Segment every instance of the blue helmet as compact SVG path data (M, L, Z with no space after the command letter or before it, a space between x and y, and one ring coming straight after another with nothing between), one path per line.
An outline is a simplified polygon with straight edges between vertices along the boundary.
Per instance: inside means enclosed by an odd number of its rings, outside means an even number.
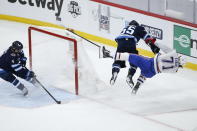
M132 25L139 26L139 23L137 21L133 20L130 22L129 21L129 25Z
M14 41L11 46L12 47L10 47L13 52L18 53L16 52L21 52L21 51L23 48L23 44L22 43L18 41Z

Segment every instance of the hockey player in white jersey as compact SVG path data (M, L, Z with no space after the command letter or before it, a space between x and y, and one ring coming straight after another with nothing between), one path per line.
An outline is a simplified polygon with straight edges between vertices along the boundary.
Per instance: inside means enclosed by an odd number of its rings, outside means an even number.
M126 61L128 61L141 69L141 73L140 78L138 78L137 82L133 88L132 93L136 94L136 93L139 88L144 82L147 79L145 78L150 78L159 73L174 73L178 71L179 67L182 67L183 63L184 64L181 57L179 57L175 50L173 50L159 43L155 43L164 53L165 54L158 53L155 57L151 58L150 58L135 54L123 53L117 53L114 57L115 60ZM110 51L109 51L104 48L103 49L103 55L105 58L107 57L111 57L114 56L110 54Z

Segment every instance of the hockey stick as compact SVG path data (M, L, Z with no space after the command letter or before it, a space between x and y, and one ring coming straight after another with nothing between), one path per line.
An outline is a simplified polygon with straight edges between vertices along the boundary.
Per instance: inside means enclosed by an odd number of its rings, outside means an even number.
M35 78L36 82L45 90L48 94L57 104L61 104L61 101L56 100L51 94L43 85L39 80Z
M99 49L99 58L102 58L100 56L100 52L101 46L83 37L79 35L73 31L72 30L72 29L67 28L66 30L75 35L81 38L94 45L98 47Z
M83 37L79 35L73 31L70 30L72 29L66 29L66 30L75 35L83 39L96 46L100 48L101 46Z

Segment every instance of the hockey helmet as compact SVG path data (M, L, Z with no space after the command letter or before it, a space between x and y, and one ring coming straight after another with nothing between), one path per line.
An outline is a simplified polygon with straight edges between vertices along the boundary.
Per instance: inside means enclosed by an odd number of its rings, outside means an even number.
M137 21L133 20L130 22L129 21L129 25L132 25L139 26L139 23Z
M23 47L22 43L18 41L14 41L11 46L11 50L16 53L21 52L21 51L23 48Z

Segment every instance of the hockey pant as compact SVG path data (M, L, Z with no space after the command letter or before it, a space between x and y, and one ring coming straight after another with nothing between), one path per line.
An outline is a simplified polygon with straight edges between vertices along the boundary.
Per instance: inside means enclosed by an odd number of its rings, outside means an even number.
M155 74L156 76L156 74L154 66L154 58L149 58L142 56L133 54L123 53L117 53L116 60L129 61L129 63L131 63L136 66L140 68L142 76L147 77L145 78L150 78L154 76Z
M116 41L118 45L115 56L117 53L117 52L121 53L125 53L125 52L129 53L138 54L138 51L136 49L136 45L135 41L131 38L127 39L123 38L121 39L117 39ZM115 69L117 73L118 71L119 73L120 68L125 68L126 66L126 65L125 61L115 60L114 61L114 62L112 66L112 74ZM129 75L133 76L135 73L137 68L134 64L130 63L130 68L128 74Z
M17 72L12 72L14 73L6 71L0 68L0 78L1 78L6 81L11 83L15 86L17 87L20 83L18 79L14 76L14 74L19 77L24 79L28 81L30 80L28 76L29 70L28 69L24 70L22 70L24 71L19 73Z

